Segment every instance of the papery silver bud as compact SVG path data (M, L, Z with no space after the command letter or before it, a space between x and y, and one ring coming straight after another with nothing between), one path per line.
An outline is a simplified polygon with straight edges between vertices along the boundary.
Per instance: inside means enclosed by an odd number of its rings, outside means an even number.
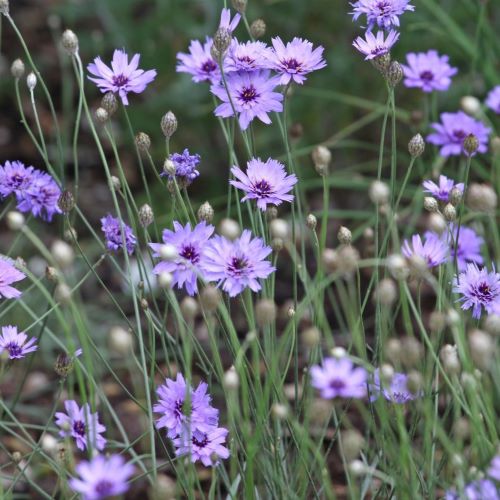
M96 109L95 113L95 117L98 122L102 124L106 123L108 121L109 117L108 110L107 112L105 108L100 107Z
M176 132L178 125L177 119L175 115L172 111L168 111L161 119L161 128L163 133L166 138L169 138Z
M0 13L6 15L10 14L9 13L9 1L7 0L0 0Z
M147 134L143 132L139 132L135 137L135 142L138 149L142 151L147 151L150 149L151 145L151 140L148 134Z
M439 208L438 202L435 198L428 196L424 198L424 204L423 202L424 209L432 213L437 212L438 212Z
M217 28L217 30L213 38L212 51L212 56L217 60L224 57L225 54L231 43L232 37L231 31L223 27Z
M33 91L37 84L37 79L36 75L32 72L27 76L27 85L29 90L32 91Z
M101 108L102 108L107 111L108 115L109 115L108 118L114 114L117 111L118 107L118 101L115 94L112 92L107 92L103 97L101 100Z
M61 39L61 43L63 47L69 55L74 56L78 51L79 44L78 42L78 38L75 33L71 30L68 29L63 32Z
M264 20L262 19L257 19L252 22L252 23L250 27L250 32L253 37L257 39L262 37L265 35L266 29L266 24Z
M247 0L232 0L232 4L235 10L242 14L246 11L247 4Z
M341 226L337 234L337 237L340 243L344 245L350 245L352 241L352 234L350 230L347 227Z
M311 214L309 214L306 219L306 224L308 228L314 231L316 229L317 225L317 219L315 215Z
M390 64L385 76L388 83L391 87L395 87L399 84L403 77L403 70L399 62L394 61Z
M421 134L416 134L416 135L412 137L408 144L408 150L410 154L413 158L416 158L420 156L424 153L425 149L425 142Z
M154 220L154 214L152 208L147 204L145 204L140 207L138 217L141 226L145 228L152 224Z
M204 221L210 224L213 220L214 216L214 210L210 203L206 200L199 208L197 214L199 222Z
M21 59L17 59L15 60L14 60L11 66L11 73L14 78L18 79L22 78L25 72L25 66L22 60Z
M445 218L448 222L452 222L455 221L457 216L456 209L451 203L449 203L444 207L443 214Z

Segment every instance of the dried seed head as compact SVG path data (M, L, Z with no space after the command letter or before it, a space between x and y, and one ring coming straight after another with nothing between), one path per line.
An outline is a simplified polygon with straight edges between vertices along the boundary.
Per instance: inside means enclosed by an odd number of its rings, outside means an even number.
M469 186L467 192L467 196L466 200L469 207L470 208L475 211L491 214L495 212L497 205L497 195L493 189L489 185L485 184L474 183Z
M415 370L408 373L407 383L407 387L410 392L415 395L421 392L424 386L423 378L421 373Z
M212 54L216 60L223 58L225 54L231 43L232 37L231 31L226 28L221 27L217 29L217 30L213 38L212 50Z
M122 356L130 355L133 349L134 343L132 332L120 326L113 326L109 332L109 345L111 350L118 354Z
M408 264L405 258L399 254L395 254L388 257L386 261L387 268L393 277L397 280L404 280L408 278L410 271Z
M341 440L342 444L340 452L343 453L344 457L346 461L350 462L356 458L364 447L366 442L360 432L354 429L349 430L341 432Z
M157 280L158 284L161 288L165 289L169 289L171 287L173 280L173 276L171 273L167 272L162 272L158 275Z
M28 89L31 91L33 91L36 86L37 82L37 78L35 74L32 72L28 74L26 82L27 82Z
M176 172L176 166L173 161L168 158L167 158L164 163L163 166L163 171L167 174L171 176L175 176Z
M426 261L421 255L413 254L408 258L408 262L410 269L411 274L414 278L421 279L426 278L429 274L429 269Z
M21 59L17 59L15 60L14 60L11 66L11 73L14 78L19 79L23 77L25 72L25 66L22 60Z
M0 13L6 15L10 14L9 13L9 1L7 0L0 0Z
M49 281L53 282L57 282L59 278L59 274L56 268L51 266L47 266L45 270L45 276Z
M471 356L475 364L482 369L487 369L489 366L495 353L495 346L491 337L484 331L477 329L469 333L468 337Z
M188 321L192 321L195 319L199 309L197 301L193 298L188 296L183 299L180 304L180 308L184 318Z
M358 265L360 257L358 250L350 245L346 245L341 247L337 252L338 257L339 261L339 270L341 270L344 276L350 275L358 269Z
M301 335L301 339L304 345L310 348L316 347L320 344L321 340L321 333L318 328L314 327L310 327L303 331Z
M79 45L78 38L75 33L71 30L68 29L63 32L61 39L61 43L63 47L69 55L73 56L77 54Z
M60 195L58 199L57 204L59 208L62 212L66 214L70 212L74 207L75 206L75 202L74 197L71 191L67 190L63 190Z
M159 250L160 259L171 262L175 260L178 256L178 254L177 250L175 246L171 244L162 244Z
M257 19L252 22L252 23L250 27L250 32L253 37L257 39L262 37L265 35L266 29L266 24L264 20L262 19Z
M479 146L479 142L477 137L473 134L470 134L464 139L463 144L463 148L465 152L468 156L471 156L478 150Z
M387 81L390 86L394 88L399 84L403 77L403 70L399 62L393 61L390 65L385 75Z
M261 299L256 303L255 310L255 315L256 321L258 326L263 327L267 325L273 324L276 319L277 310L276 305L273 300L267 299Z
M57 451L58 447L58 440L51 434L45 433L42 435L41 442L41 446L43 450L44 451L48 454L50 455L54 455Z
M112 189L116 191L120 191L121 187L121 182L119 178L115 176L111 176L110 178L110 182L111 188Z
M223 385L226 389L230 390L234 390L238 389L239 385L239 377L234 366L231 366L224 374L223 381Z
M384 75L387 74L389 68L391 63L391 57L390 53L387 53L370 60L371 64Z
M12 461L17 464L19 464L22 460L22 456L21 452L20 452L16 450L12 454Z
M488 315L484 323L484 329L491 335L496 336L500 336L500 315L495 314L491 314L489 315Z
M145 228L152 224L154 220L154 214L152 208L147 204L145 204L140 207L138 215L139 223L140 221L141 226Z
M278 218L271 221L270 226L270 233L273 238L279 238L285 241L288 237L289 231L288 221Z
M431 213L428 219L428 223L427 223L429 230L438 234L442 234L447 228L447 224L444 218L441 214L437 213Z
M346 245L350 245L352 241L352 234L350 230L346 227L345 226L341 226L337 234L337 237L340 243L341 244Z
M457 350L457 346L455 345L446 344L441 348L440 353L440 358L443 365L444 370L450 375L459 374L461 370L461 364L459 360Z
M140 301L140 305L143 310L146 311L149 309L149 304L147 299L146 298L142 298ZM143 286L143 283L142 284Z
M330 150L326 147L322 145L317 145L313 150L311 155L315 168L319 175L326 175L328 172L328 168L331 162L332 156Z
M65 378L73 371L74 365L74 358L66 353L60 353L56 359L54 366L54 370L61 378Z
M389 199L390 191L389 187L383 181L374 180L370 186L369 191L369 196L372 202L376 204L386 204Z
M446 314L441 311L433 311L429 318L429 327L431 331L437 333L441 332L445 328L447 320Z
M135 143L139 150L143 151L147 151L150 149L151 145L151 140L148 134L147 134L143 132L139 132L135 137Z
M282 238L273 238L271 241L270 245L272 249L275 253L280 252L284 247L284 242Z
M387 363L385 363L380 366L380 378L383 384L385 385L389 385L392 381L394 377L395 373L394 367Z
M103 124L107 122L109 118L109 113L102 107L100 107L96 109L95 113L95 117L98 123L99 123Z
M416 134L416 135L412 137L408 144L408 150L410 155L414 158L416 158L420 156L424 153L425 149L425 142L421 134Z
M101 108L102 108L107 111L108 115L108 118L114 114L117 111L118 107L118 101L115 94L112 92L108 92L102 97L101 102Z
M232 4L235 10L239 12L241 14L245 13L247 4L247 0L232 0Z
M398 289L395 282L389 278L385 278L380 281L377 286L374 292L374 296L375 300L385 306L390 307L396 300L398 296Z
M480 113L481 109L481 103L476 97L472 96L465 96L461 98L460 103L461 107L465 113L470 114L468 115L476 116Z
M278 210L277 207L273 206L268 206L265 213L266 215L266 220L271 221L277 218L278 214Z
M178 125L177 119L175 115L172 111L168 111L161 119L161 128L163 133L166 138L169 138L176 132Z
M456 212L456 208L450 203L449 203L444 207L443 214L445 218L448 222L452 222L456 220L457 213Z
M432 213L434 212L438 212L439 208L438 201L434 198L429 196L424 198L424 204L423 202L424 209Z
M7 214L6 219L7 225L9 229L13 231L17 231L21 229L24 225L25 221L25 217L24 216L21 212L15 211L9 211Z
M73 249L69 244L62 240L55 240L51 247L51 253L56 263L63 269L69 267L73 264L74 260L74 253Z
M197 215L199 222L204 221L208 223L212 223L214 216L214 210L210 203L206 200L199 208L197 214Z
M239 237L241 230L239 224L233 219L228 218L224 218L219 225L219 230L220 234L230 240L234 240Z
M449 198L451 204L456 207L458 205L459 205L463 198L463 191L456 186L454 187L453 187L450 193Z
M423 352L423 348L416 338L412 337L403 337L402 342L401 361L405 366L410 367L418 366L422 358Z
M339 267L339 257L337 251L329 248L325 248L322 253L321 260L324 268L326 272L331 273L335 272Z
M200 302L203 309L208 312L212 312L216 311L222 300L222 294L220 289L213 285L207 285L202 291L200 295Z
M402 348L402 344L399 338L390 338L386 343L384 351L387 358L391 360L391 362L395 364L401 362Z
M317 219L315 215L311 214L309 214L306 219L306 226L310 229L314 231L316 229L317 225Z
M274 418L278 420L284 420L288 417L289 413L288 407L284 404L280 403L274 403L271 408L271 413Z

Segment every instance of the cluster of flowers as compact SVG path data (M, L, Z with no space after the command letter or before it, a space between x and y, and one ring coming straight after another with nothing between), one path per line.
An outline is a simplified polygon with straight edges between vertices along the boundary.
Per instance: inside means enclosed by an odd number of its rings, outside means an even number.
M164 384L157 389L159 401L152 409L161 415L156 424L159 429L166 428L168 438L172 439L177 456L189 455L192 463L200 461L206 466L212 466L217 464L219 459L227 459L231 453L224 445L229 430L218 426L219 411L211 406L211 397L207 393L207 384L201 381L195 391L187 384L182 374L178 373L176 379L166 379Z
M189 53L179 53L177 71L191 74L194 82L208 81L211 85L211 92L223 102L214 110L217 117L229 117L238 115L240 127L245 130L253 119L257 118L265 124L271 123L268 113L283 111L283 93L274 91L278 85L290 85L292 81L298 84L303 84L307 74L327 66L322 56L324 47L314 48L311 42L297 37L286 44L278 37L273 38L271 48L261 41L250 41L243 44L231 36L241 18L237 13L231 21L229 9L223 9L219 27L215 40L207 37L205 42L192 41L189 47Z
M30 212L36 217L41 217L47 221L51 221L54 214L61 212L57 204L61 191L59 187L52 176L31 166L27 167L19 161L6 161L4 165L0 165L0 198L5 198L12 194L16 197L17 207L21 212Z

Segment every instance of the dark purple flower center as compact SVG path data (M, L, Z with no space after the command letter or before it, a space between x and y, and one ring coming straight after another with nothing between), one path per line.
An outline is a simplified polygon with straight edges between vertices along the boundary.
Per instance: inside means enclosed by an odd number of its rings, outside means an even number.
M99 481L95 486L95 493L105 496L109 495L112 492L113 488L113 483L110 481L104 479L104 480Z
M287 70L298 72L301 68L301 64L294 58L290 58L290 59L283 61L283 64Z
M21 346L14 342L9 342L5 347L5 348L9 353L10 357L13 358L21 356L23 351Z
M235 275L240 276L248 266L248 261L246 258L242 257L233 257L230 262L228 268L229 272Z
M192 438L192 443L197 446L201 448L207 446L208 442L208 438L206 433L197 433L195 437L194 434Z
M338 391L344 388L345 386L346 385L344 380L337 378L330 380L329 386L330 388Z
M428 70L426 70L420 73L420 79L426 82L429 82L433 80L434 79L434 75L432 71Z
M178 400L176 400L174 410L174 412L179 419L183 414L183 407L184 401L180 399Z
M247 103L255 100L257 96L257 92L254 86L250 85L251 86L245 87L241 90L239 95L240 99Z
M264 179L254 184L254 190L257 195L262 196L269 194L271 191L271 187L269 183L265 180Z
M216 63L212 60L207 60L206 62L202 64L201 69L204 73L210 73L214 72L217 68L217 67Z
M238 61L242 63L245 63L250 65L254 63L255 61L256 60L247 55L244 56L238 57Z
M391 7L390 2L386 1L380 1L376 4L376 8L379 12L379 15L384 15L389 11Z
M121 74L113 77L113 84L118 87L122 87L128 83L129 81L128 77L122 74Z
M493 298L491 289L488 283L484 282L481 282L477 287L477 291L478 297L481 301L486 302L490 302Z
M73 425L73 429L75 433L81 436L84 436L85 434L85 423L82 421L75 421Z
M182 249L179 255L187 260L189 260L192 264L196 264L199 260L200 259L199 252L195 249L193 245L185 245Z
M460 129L456 129L458 130L453 130L452 134L454 138L461 141L465 138L467 134L462 130Z

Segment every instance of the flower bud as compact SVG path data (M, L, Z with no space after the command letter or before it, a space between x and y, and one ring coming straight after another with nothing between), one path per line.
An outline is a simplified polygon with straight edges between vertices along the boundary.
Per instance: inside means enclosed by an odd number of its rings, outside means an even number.
M213 285L208 285L200 292L200 302L203 309L208 312L212 312L216 311L222 300L222 295L220 289Z
M22 60L21 59L17 59L15 60L14 60L11 66L11 73L14 78L19 79L23 77L25 72L25 66Z
M481 109L481 103L476 97L472 96L463 96L460 101L460 105L464 112L472 116L476 116L480 113Z
M273 206L270 206L266 208L266 213L265 211L266 219L267 221L271 221L277 218L278 214L278 212L277 207Z
M270 222L270 233L273 238L279 238L283 240L286 240L288 236L289 230L288 222L286 220L277 218Z
M115 190L116 191L120 191L121 187L121 182L119 178L115 176L111 176L110 179L111 189Z
M440 358L444 369L448 374L452 375L460 373L461 368L461 364L458 357L457 350L457 345L452 345L446 344L441 348L440 353Z
M343 452L344 457L347 462L353 461L359 454L365 445L365 441L363 437L360 432L354 429L349 430L341 432L341 439L339 442L339 447L341 442L342 444L341 449L342 447L341 453Z
M400 362L402 353L402 343L400 339L396 338L391 338L386 342L384 351L387 358L391 360L391 362L395 364Z
M405 366L410 367L418 366L421 360L423 353L423 349L421 345L416 338L412 337L406 337L402 339L402 343L401 360Z
M110 329L109 336L109 343L110 349L116 353L122 356L130 355L133 349L134 344L134 340L131 331L124 328L120 326L114 326Z
M107 92L103 97L101 100L101 108L107 111L108 115L107 119L111 116L117 111L118 107L118 101L115 94L112 92Z
M412 137L408 144L408 150L410 155L414 158L416 158L420 156L424 153L425 149L425 142L421 134L416 134L416 135Z
M273 251L276 253L280 252L284 247L284 242L282 238L273 238L271 241L270 245Z
M469 333L468 337L471 356L475 364L482 369L487 369L489 366L495 353L495 347L492 338L484 331L476 329Z
M380 366L380 370L379 373L382 384L386 386L391 384L395 374L395 371L393 366L387 363L385 363Z
M317 219L315 215L311 214L309 214L306 219L306 226L310 229L314 231L316 229L317 225Z
M224 388L228 389L229 390L234 390L238 389L239 385L239 378L238 374L235 369L232 365L224 374L223 381L222 381Z
M303 331L301 335L301 339L305 346L311 348L315 347L319 345L321 341L321 333L318 328L314 327L310 327Z
M163 272L162 272L158 275L157 280L159 286L164 289L168 289L171 287L173 280L173 275L170 273L165 271Z
M171 176L175 176L176 172L176 166L174 162L171 159L167 158L164 163L163 166L163 170L166 174Z
M206 200L199 208L197 214L199 222L204 221L208 223L211 223L213 219L214 215L214 210L210 203Z
M407 383L407 387L410 392L415 395L421 392L423 388L424 384L423 378L421 373L415 370L408 373Z
M221 235L230 240L234 240L239 237L241 230L239 224L233 219L228 218L224 218L219 225L219 231Z
M366 465L360 460L354 460L348 464L348 468L350 473L354 476L356 477L360 477L370 472L370 468Z
M330 150L326 147L322 145L317 145L313 150L311 155L315 168L319 175L324 175L328 172L328 168L331 161L332 156Z
M145 311L147 311L149 308L149 303L147 299L145 298L141 298L140 303L141 308ZM144 286L143 282L139 282L139 287Z
M399 254L395 254L388 257L386 261L386 265L393 278L397 280L403 280L407 279L410 273L410 270L405 258Z
M235 10L239 12L241 14L245 13L247 4L247 0L232 0L232 4Z
M107 122L109 118L109 113L104 108L100 107L96 109L95 113L95 117L98 123L99 123L103 124Z
M339 270L341 270L343 275L346 276L351 274L357 270L360 257L359 253L357 249L349 245L340 248L337 252L339 264Z
M150 149L151 145L151 141L150 136L143 132L139 132L135 137L135 143L138 149L142 151L147 151Z
M264 36L266 31L266 25L264 20L262 19L257 19L252 22L252 23L250 27L250 32L252 36L256 39L260 38Z
M74 207L75 206L75 202L74 197L71 191L67 190L63 190L60 195L58 199L57 204L60 210L65 214L69 213Z
M223 58L225 54L231 43L232 37L231 31L226 28L221 27L217 29L217 30L213 38L212 50L212 54L216 60Z
M500 336L500 315L495 314L491 314L486 317L486 319L484 323L484 329L491 335L496 336Z
M473 183L468 188L466 201L469 207L470 208L475 211L491 214L495 212L497 205L497 195L493 189L489 185L485 184Z
M471 156L478 150L479 146L479 142L477 137L473 134L468 134L465 138L463 142L463 148L465 152L468 156Z
M160 259L168 261L173 261L178 257L178 253L176 248L174 245L170 244L162 244L159 250Z
M403 77L403 70L399 62L393 61L390 65L385 75L387 81L390 86L394 88L399 84Z
M493 153L494 156L500 155L500 137L498 136L496 136L492 138L490 142L491 149Z
M57 452L58 446L58 441L52 434L44 433L40 441L42 450L49 455L53 455Z
M262 327L273 324L276 319L276 315L277 311L276 309L276 305L273 300L269 299L261 299L256 303L255 310L255 315L256 321L258 326Z
M142 227L145 228L152 224L154 220L154 214L152 208L147 204L145 204L140 207L139 211L138 216L139 221Z
M69 244L64 241L60 240L56 240L51 247L51 253L54 259L59 266L63 269L69 267L73 264L74 260L74 253L73 249Z
M337 251L329 248L325 248L322 253L321 260L324 268L326 272L331 273L335 272L339 266L339 257Z
M369 191L369 197L373 203L378 204L385 204L388 202L390 193L389 187L383 181L374 180L370 186Z
M436 199L428 196L424 198L424 209L432 213L438 211L439 209L438 203Z
M396 300L398 296L398 289L394 281L389 278L385 278L380 281L377 286L374 292L374 296L375 300L385 306L390 307Z
M456 186L454 187L453 187L450 193L449 198L451 204L456 207L458 205L459 205L462 200L463 196L463 191Z
M180 304L180 308L184 318L188 321L192 321L195 319L199 309L198 304L194 298L187 296L182 300Z
M446 326L447 318L445 313L441 311L433 311L429 318L429 327L432 332L440 333Z
M172 111L168 111L161 119L161 129L165 137L169 138L176 132L178 125L177 119L175 115Z
M288 417L289 413L289 409L288 408L285 404L279 403L274 403L271 408L271 413L273 417L277 420L284 420Z
M445 218L448 222L452 222L456 220L457 213L455 207L450 203L449 203L444 207L443 214Z
M27 77L27 85L29 90L32 91L33 91L36 86L37 82L37 78L35 74L32 71Z
M21 212L15 211L9 211L7 214L6 219L7 225L9 229L13 231L17 231L21 229L24 225L25 221L25 217L24 216Z
M427 223L429 230L437 234L442 234L447 228L447 224L444 218L441 214L437 213L431 213L428 219L428 223Z
M73 56L77 54L79 45L77 35L71 30L68 29L63 32L61 39L61 43L63 47L69 55Z
M391 57L390 53L386 53L386 54L381 55L370 60L370 61L374 67L378 70L384 75L387 73L390 66L391 61Z
M61 378L65 378L73 371L74 363L74 358L68 354L62 353L57 356L54 366L54 370Z
M6 15L10 14L9 13L9 1L7 0L0 0L0 13Z
M345 226L341 226L337 234L337 237L340 243L344 245L350 245L352 241L352 234L350 230L346 227Z
M55 268L51 266L47 266L45 270L45 276L49 281L53 282L57 282L59 278L59 274L56 268Z
M341 359L347 356L348 353L344 347L337 346L332 349L331 350L331 354L334 358L339 359Z

